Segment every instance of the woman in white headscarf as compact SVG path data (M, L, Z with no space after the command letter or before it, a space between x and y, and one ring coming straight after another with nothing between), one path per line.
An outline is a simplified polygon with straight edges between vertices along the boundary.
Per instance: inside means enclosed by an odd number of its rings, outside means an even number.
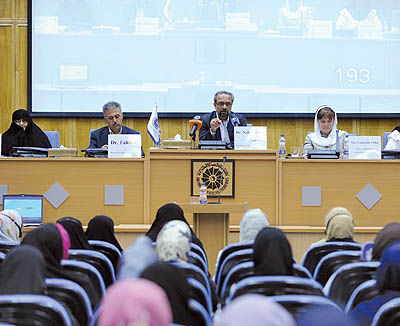
M258 209L253 209L246 211L241 220L240 225L240 242L249 242L254 241L259 231L268 226L269 224L268 218L263 211L257 208Z
M20 242L20 238L22 237L22 227L23 227L21 215L15 210L4 210L0 212L0 240L9 241Z
M336 150L336 141L337 119L336 113L328 106L324 105L319 107L315 115L314 122L314 132L307 135L303 147L303 157L307 159L308 151L315 149L318 150ZM343 153L344 145L344 140L347 132L339 130L339 135L340 152Z

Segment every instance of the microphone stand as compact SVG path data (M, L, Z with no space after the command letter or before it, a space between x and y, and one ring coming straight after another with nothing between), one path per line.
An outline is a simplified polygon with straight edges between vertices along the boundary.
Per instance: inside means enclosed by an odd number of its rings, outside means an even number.
M218 189L218 201L216 202L209 202L209 204L221 204L220 200L220 196L222 183L224 171L225 164L226 160L226 156L224 156L223 159L223 163L222 170L220 178L220 183Z

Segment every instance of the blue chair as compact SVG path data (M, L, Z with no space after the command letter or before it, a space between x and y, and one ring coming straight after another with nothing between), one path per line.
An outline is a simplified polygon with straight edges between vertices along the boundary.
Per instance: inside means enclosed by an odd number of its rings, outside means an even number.
M220 296L222 305L224 305L226 300L229 295L231 287L232 288L240 281L244 279L249 277L254 276L254 261L249 261L247 262L243 262L233 267L230 270L224 280L221 290L221 294Z
M213 312L212 301L211 297L207 290L202 283L195 279L191 277L188 277L187 280L191 288L191 290L190 297L196 300L204 306L210 316L211 316Z
M380 262L374 261L366 262L357 262L344 265L336 270L326 284L324 291L325 295L330 298L340 306L345 307L353 292L360 284L375 277L376 271L380 264Z
M372 256L373 246L374 248L374 242L370 241L368 241L362 245L361 254L361 259L364 260L371 260Z
M88 325L91 326L96 326L98 321L98 319L103 309L103 307L102 305L98 305L98 306L94 312L92 316Z
M189 262L194 264L204 270L204 272L208 274L208 267L201 256L195 252L190 251L187 253L188 259Z
M303 278L307 278L311 279L312 277L312 276L308 269L303 266L296 263L294 263L293 266L293 270L294 276L303 277Z
M385 149L386 145L388 141L388 136L392 133L390 132L383 132L382 141L382 149Z
M400 298L395 298L382 305L376 313L372 321L371 326L378 326L395 325L399 325L400 323Z
M4 241L0 241L0 252L7 254L8 252L17 246L21 245L20 244L19 242L12 241L8 241L2 240Z
M115 280L115 273L114 268L110 260L105 255L100 252L94 250L76 249L70 249L68 252L68 258L73 260L77 260L86 262L97 268L103 278L104 282L107 287L112 284Z
M324 242L326 243L316 244L310 247L306 252L304 256L301 264L309 270L312 275L316 267L321 258L330 253L335 252L341 250L353 250L357 251L361 250L362 245L358 243L348 242Z
M191 247L191 251L196 253L200 255L203 259L207 266L207 271L208 269L208 260L205 252L201 247L196 244L192 242L190 243Z
M60 139L59 132L57 131L44 131L44 132L48 138L53 149L54 148L59 148L60 146Z
M189 306L190 310L194 312L202 322L201 325L208 326L212 326L212 322L210 316L207 312L206 310L200 303L193 299L189 299Z
M0 295L0 322L23 326L34 325L50 326L54 325L67 326L71 326L72 324L70 317L68 313L61 303L57 302L55 299L42 295L16 294L18 295Z
M345 308L345 313L350 314L358 304L368 301L379 295L380 291L377 287L377 283L375 279L371 279L371 280L366 281L357 286L355 290L352 293L348 301Z
M219 252L217 259L215 268L214 281L216 281L216 278L219 273L219 271L223 262L227 256L233 252L244 249L248 249L253 248L253 246L254 242L239 242L237 243L233 243L226 246Z
M323 257L319 262L315 269L313 277L319 283L324 286L327 282L331 276L337 269L343 265L355 262L360 261L361 257L361 251L341 251L337 252L333 252Z
M117 247L115 245L105 241L95 240L88 240L89 244L97 251L101 252L102 253L108 257L112 263L115 271L117 270L118 264L121 258L121 253Z
M278 303L288 310L292 315L295 319L306 311L311 308L328 308L340 311L342 311L336 304L329 299L325 297L321 296L309 295L304 295L299 294L295 295L280 295L268 297L272 300ZM323 324L323 322L320 323Z
M252 260L253 248L252 248L238 250L230 253L226 257L221 264L219 270L217 275L216 273L216 289L218 294L221 295L222 286L225 278L231 269L238 264L244 262Z
M48 278L45 280L48 297L51 297L64 305L73 314L80 325L88 325L89 322L93 313L91 305L90 300L85 290L78 284L72 281L66 279Z
M304 294L318 296L323 296L323 290L321 285L317 282L315 280L292 276L252 276L239 281L233 288L232 286L227 303L233 300L238 296L249 293L262 294L260 295L270 296L292 294Z

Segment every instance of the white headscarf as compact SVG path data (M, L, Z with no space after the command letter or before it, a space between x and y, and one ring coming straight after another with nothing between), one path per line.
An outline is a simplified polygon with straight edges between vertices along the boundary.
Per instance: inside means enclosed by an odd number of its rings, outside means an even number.
M262 210L258 209L251 209L244 214L240 223L240 242L245 242L254 241L256 237L260 230L270 225L269 224L268 218Z
M166 261L166 262L174 260L184 262L188 260L187 253L191 248L190 244L191 242L191 232L189 226L185 222L178 220L173 220L164 225L157 237L156 244L156 250L161 261Z
M330 108L330 107L326 105L321 105L317 110L315 114L314 123L314 132L309 135L314 145L317 145L321 147L329 147L336 144L336 140L337 120L337 116L335 111L334 113L334 123L331 131L327 138L321 136L321 132L318 121L317 117L320 110L324 108Z
M22 234L22 218L18 211L14 210L4 210L0 212L0 227L1 227L4 234L2 235L6 237L8 241L14 241L19 242L20 240L20 236L19 238L20 232L20 231L18 227L19 225Z

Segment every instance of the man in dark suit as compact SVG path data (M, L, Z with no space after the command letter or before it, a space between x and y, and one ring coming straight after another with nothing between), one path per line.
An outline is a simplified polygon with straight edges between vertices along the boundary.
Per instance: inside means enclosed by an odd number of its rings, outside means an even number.
M123 115L120 104L113 101L111 101L106 103L103 107L104 118L108 125L92 132L91 131L89 148L108 148L108 134L140 134L140 132L134 130L124 126L122 126Z
M215 111L202 116L202 126L199 132L199 140L222 140L230 146L227 146L233 149L234 143L234 126L246 126L246 120L244 116L240 114L234 113L231 111L234 99L234 95L232 93L225 91L218 91L214 97L214 103Z

